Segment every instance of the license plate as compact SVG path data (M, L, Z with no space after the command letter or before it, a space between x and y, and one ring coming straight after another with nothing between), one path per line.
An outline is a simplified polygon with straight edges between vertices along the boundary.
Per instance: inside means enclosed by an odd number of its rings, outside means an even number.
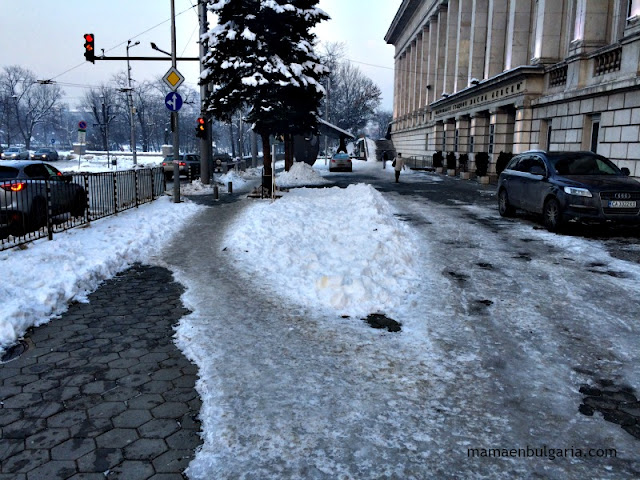
M638 202L634 201L609 201L608 205L610 209L611 208L635 208Z

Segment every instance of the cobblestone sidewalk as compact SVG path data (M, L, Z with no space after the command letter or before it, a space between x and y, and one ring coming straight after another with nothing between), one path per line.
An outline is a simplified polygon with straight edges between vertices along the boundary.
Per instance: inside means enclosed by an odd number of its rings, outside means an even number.
M0 365L0 480L117 479L183 480L182 474L201 442L197 417L201 403L194 388L197 368L187 360L172 342L173 326L187 312L180 303L181 286L174 282L171 273L164 268L136 265L103 285L89 297L90 303L73 304L61 318L31 330L26 338L30 348L17 359Z

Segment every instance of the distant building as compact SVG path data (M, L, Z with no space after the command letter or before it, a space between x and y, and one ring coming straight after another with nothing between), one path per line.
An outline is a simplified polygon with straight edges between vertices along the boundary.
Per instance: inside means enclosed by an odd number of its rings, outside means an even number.
M634 177L640 175L640 0L403 0L385 37L386 42L395 46L395 73L394 116L391 133L396 149L406 155L432 155L435 151L468 153L472 161L476 152L489 152L493 167L500 151L516 153L535 148L566 151L591 150L610 158L620 167L628 167Z

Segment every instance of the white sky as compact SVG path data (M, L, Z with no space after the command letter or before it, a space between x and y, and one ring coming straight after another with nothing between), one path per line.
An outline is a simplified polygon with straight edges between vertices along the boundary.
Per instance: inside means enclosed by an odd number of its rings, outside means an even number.
M110 79L113 74L126 69L126 62L98 61L94 65L84 60L84 33L95 33L98 54L103 47L107 56L125 56L127 39L140 40L141 44L129 50L132 56L162 56L150 48L150 41L170 52L170 0L113 0L106 2L71 0L56 2L37 0L0 0L0 49L2 56L0 67L20 65L33 71L39 79L56 79L68 94L67 100L73 107L83 94L84 88L74 88L69 85L95 86ZM317 28L320 41L347 43L347 58L352 61L382 89L384 108L391 110L393 91L393 47L385 43L384 37L402 0L320 0L319 6L333 18ZM178 56L198 56L198 23L194 0L175 0L177 41ZM132 62L132 75L135 80L151 79L164 74L170 66L168 62ZM197 62L178 62L178 69L185 75L187 84L196 89L199 67Z

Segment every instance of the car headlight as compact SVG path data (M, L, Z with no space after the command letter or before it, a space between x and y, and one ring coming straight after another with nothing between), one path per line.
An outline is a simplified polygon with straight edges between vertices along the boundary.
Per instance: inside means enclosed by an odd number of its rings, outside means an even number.
M591 198L592 197L592 193L587 189L585 188L571 187L564 186L564 192L570 195L572 195Z

